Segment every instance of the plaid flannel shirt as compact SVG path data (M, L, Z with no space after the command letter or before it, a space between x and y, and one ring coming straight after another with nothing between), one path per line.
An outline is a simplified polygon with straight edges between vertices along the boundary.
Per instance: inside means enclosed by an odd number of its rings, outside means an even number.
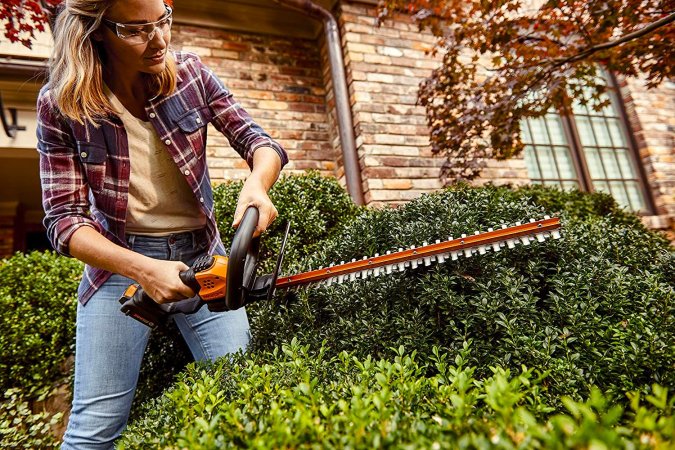
M37 132L43 207L46 214L44 221L50 241L58 253L69 256L68 247L71 236L80 226L90 226L118 245L126 247L125 228L130 172L128 143L125 129L119 117L112 115L100 120L97 127L88 122L81 124L64 118L58 111L47 84L41 90L37 101L38 121ZM288 161L285 150L257 125L231 94L216 75L193 54L176 52L177 88L173 94L151 99L145 109L149 120L187 181L207 218L206 227L210 253L225 254L215 221L213 194L206 161L207 124L211 123L226 136L233 148L252 166L253 154L259 147L270 147L278 153L283 167ZM86 265L78 293L79 299L84 304L112 273Z

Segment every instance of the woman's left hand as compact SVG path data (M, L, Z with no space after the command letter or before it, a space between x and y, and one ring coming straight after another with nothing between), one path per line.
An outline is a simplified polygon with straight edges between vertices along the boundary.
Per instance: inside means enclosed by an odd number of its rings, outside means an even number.
M240 194L234 216L233 227L238 228L244 213L249 206L256 206L259 213L258 223L252 237L256 237L266 230L271 223L275 220L278 215L278 211L271 201L264 185L257 177L251 176L245 182Z

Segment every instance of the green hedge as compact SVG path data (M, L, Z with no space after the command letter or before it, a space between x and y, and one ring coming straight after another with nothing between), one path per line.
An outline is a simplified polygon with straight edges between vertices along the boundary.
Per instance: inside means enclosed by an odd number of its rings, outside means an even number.
M77 289L83 265L75 259L62 257L52 252L34 252L27 255L19 254L0 262L0 336L0 392L13 388L21 388L25 397L32 398L70 375L64 362L74 352L74 331ZM352 219L358 210L335 179L323 177L314 172L302 176L282 177L273 188L270 194L281 215L262 240L262 264L268 272L274 263L286 221L291 220L293 224L293 233L289 241L287 261L295 261L315 251L317 243L334 233L340 222ZM170 326L167 330L153 334L148 345L139 380L135 404L141 403L159 394L172 383L174 378L193 358L175 326ZM241 182L233 182L217 186L214 190L215 202L219 225L226 247L231 242L234 232L231 225Z
M564 226L563 239L470 258L397 274L337 285L303 288L286 297L286 308L270 304L258 304L254 327L255 350L275 348L293 336L317 349L325 341L330 352L353 351L359 355L389 356L389 348L402 346L428 356L436 345L450 352L459 350L465 340L473 340L471 361L485 377L490 366L501 365L515 369L523 365L550 372L548 394L552 400L562 395L587 396L593 384L612 395L633 390L646 391L652 383L675 387L675 291L675 254L662 237L645 229L636 217L618 208L611 197L602 194L586 195L541 188L511 190L506 188L457 186L441 193L425 196L397 209L367 210L339 235L322 243L320 252L286 269L286 273L380 253L475 231L559 212ZM545 201L546 207L536 204L533 198Z
M43 391L64 377L65 359L74 352L74 333L77 287L81 278L82 264L74 259L63 258L52 252L33 252L27 255L17 254L11 258L0 261L0 347L0 392L12 388L20 388L26 391Z
M394 449L527 448L563 449L650 448L672 448L675 430L674 397L658 385L654 385L649 395L631 394L628 409L610 405L600 391L594 390L583 402L564 397L565 412L551 416L552 407L542 402L540 391L545 390L546 376L526 367L514 371L494 366L485 377L476 377L476 369L467 365L469 346L453 354L434 350L428 359L396 348L391 358L378 360L343 352L332 357L325 347L310 349L294 341L280 349L222 360L210 367L192 366L164 396L147 404L144 418L131 424L116 445L118 449L155 449L276 448L353 449L390 448Z
M340 285L305 287L294 293L278 293L286 301L252 305L254 345L249 355L191 368L168 394L143 406L145 413L124 435L120 448L218 448L222 447L283 448L673 448L673 402L666 390L675 388L674 253L664 238L645 229L636 216L620 209L609 196L534 187L513 190L506 188L457 186L438 194L426 196L397 209L365 210L338 233L316 246L316 253L288 263L284 274L451 236L556 213L564 223L563 239L396 274Z
M564 412L564 394L578 401L592 396L591 386L598 385L610 400L631 408L622 393L629 391L652 392L652 383L675 388L675 322L673 318L675 257L666 240L642 227L637 217L618 208L610 196L533 187L518 189L458 186L435 195L425 196L397 209L366 210L355 207L336 182L313 173L299 177L283 177L270 194L281 216L262 240L262 272L269 271L276 257L285 221L292 218L293 228L284 267L286 273L373 254L495 226L558 212L564 223L563 239L394 275L328 287L304 288L294 293L278 293L279 303L261 303L249 306L254 341L252 357L273 351L293 337L333 361L346 349L362 360L368 355L391 360L401 345L428 362L436 346L449 355L460 353L466 340L472 343L465 362L474 368L476 379L485 380L492 376L489 366L520 373L521 364L549 374L540 383L539 401ZM28 394L47 387L62 377L62 361L72 353L75 295L81 267L78 262L49 253L22 255L0 262L0 378L3 390L21 385ZM159 394L190 359L184 343L171 333L153 335L142 371L137 400L142 401ZM215 188L216 206L220 228L227 246L233 233L230 226L240 183L230 183ZM424 363L426 380L438 375L434 365ZM182 411L162 411L168 424Z
M278 210L279 216L261 238L260 261L259 273L268 273L273 270L287 221L291 221L292 229L287 246L285 260L291 262L298 261L317 250L321 242L334 234L340 225L353 219L359 210L335 179L324 177L315 172L310 172L304 175L282 176L270 191L270 197ZM182 339L176 325L171 325L167 329L153 335L149 344L141 371L135 404L137 405L159 394L171 384L174 378L192 359L189 349ZM235 181L218 185L214 189L214 203L218 226L224 245L229 248L235 231L232 226L236 204L243 182ZM249 314L252 322L256 321L255 305ZM136 415L136 405L132 416Z
M64 414L60 412L54 414L44 411L33 412L29 404L29 400L21 389L12 388L5 391L0 396L0 448L7 449L56 449L60 447L60 443L52 433L52 427L57 426Z
M334 235L345 224L353 220L360 210L351 200L348 195L335 179L324 177L314 170L303 175L282 176L272 188L269 195L279 214L278 218L262 236L260 252L260 272L270 273L273 269L287 222L291 221L291 228L285 254L285 261L296 262L319 251L324 240ZM232 241L235 231L232 226L237 199L243 183L239 181L226 183L217 186L214 191L215 211L222 239L227 248Z
M0 262L0 448L57 448L58 443L51 433L51 427L61 419L61 414L52 415L46 412L31 412L29 405L35 399L45 397L54 386L69 380L71 367L67 360L74 350L74 332L77 288L81 276L82 264L75 260L62 257L52 252L33 252L27 255L17 254Z

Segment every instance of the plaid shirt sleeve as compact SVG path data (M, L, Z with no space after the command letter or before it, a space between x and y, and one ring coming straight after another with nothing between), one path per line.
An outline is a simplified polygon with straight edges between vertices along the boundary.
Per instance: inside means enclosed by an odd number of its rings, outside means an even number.
M38 98L37 111L37 131L40 175L42 187L42 203L46 214L44 222L50 242L56 251L62 255L69 256L68 243L73 234L80 226L90 226L102 233L101 227L89 217L90 202L88 198L89 192L82 166L77 155L77 148L70 133L70 129L63 119L58 113L47 89L43 88Z
M282 167L288 163L288 156L284 149L274 140L258 125L254 122L250 116L236 100L214 72L197 59L197 66L201 74L206 96L206 100L212 112L212 123L216 129L226 136L231 145L248 163L249 167L253 168L253 154L259 147L270 147L276 151L281 161Z

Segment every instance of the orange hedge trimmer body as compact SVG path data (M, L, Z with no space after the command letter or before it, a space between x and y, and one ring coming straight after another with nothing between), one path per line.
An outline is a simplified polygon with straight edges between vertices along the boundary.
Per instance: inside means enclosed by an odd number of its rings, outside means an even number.
M180 274L182 281L199 294L195 298L161 305L150 298L138 284L129 286L120 300L123 312L153 328L166 323L171 315L177 313L194 313L205 304L212 311L223 311L237 309L253 301L271 298L275 290L319 282L330 284L392 273L457 259L461 256L469 257L513 247L518 244L528 245L534 241L542 242L548 238L559 239L561 226L559 219L546 217L542 220L532 220L528 223L508 227L504 225L499 229L455 238L411 248L351 261L292 275L278 277L289 231L287 226L274 273L259 277L255 276L259 244L259 239L253 239L252 235L258 220L258 210L251 206L246 212L235 235L229 258L221 255L206 255L197 259L190 269Z

